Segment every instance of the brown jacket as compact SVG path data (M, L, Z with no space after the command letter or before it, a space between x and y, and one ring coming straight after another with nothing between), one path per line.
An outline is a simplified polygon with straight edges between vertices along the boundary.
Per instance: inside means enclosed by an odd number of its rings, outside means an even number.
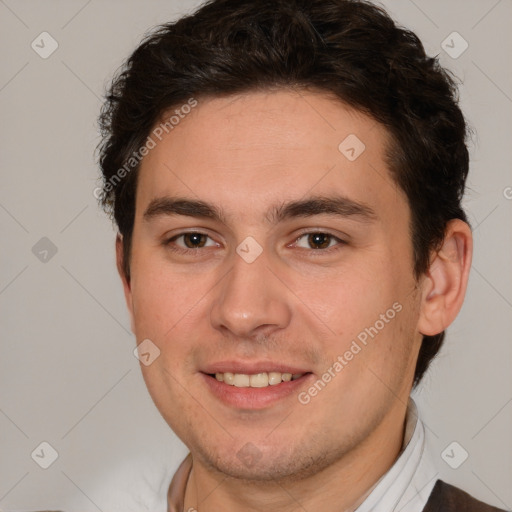
M455 487L440 480L437 480L426 505L423 512L504 512L503 510L493 507L475 499L465 492Z

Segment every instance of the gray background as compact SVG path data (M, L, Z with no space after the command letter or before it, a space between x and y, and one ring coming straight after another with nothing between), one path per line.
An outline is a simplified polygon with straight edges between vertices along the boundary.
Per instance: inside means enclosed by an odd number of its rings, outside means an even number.
M50 1L0 0L0 52L1 162L0 215L1 234L0 297L1 333L0 378L0 509L15 511L56 507L71 512L162 510L168 481L187 450L171 432L150 400L132 352L135 346L114 261L114 231L92 196L98 180L93 149L99 141L96 120L107 81L149 28L190 11L199 2L170 0L162 1L109 0ZM450 329L446 345L415 397L427 428L427 435L440 477L461 486L479 498L506 509L512 508L512 343L512 276L510 270L512 238L511 137L512 131L511 0L388 0L385 4L396 19L419 34L429 52L436 55L465 82L461 90L462 106L476 133L471 146L472 165L465 204L474 228L475 254L467 299L459 318ZM442 450L456 440L470 455L458 469L452 469L441 457ZM43 30L49 32L60 46L45 60L30 47ZM59 453L56 460L46 471L30 455L45 440ZM470 44L458 58L449 57L441 43L455 30ZM451 39L447 43L460 51L462 41ZM53 252L43 237L49 238L58 251ZM454 458L462 456L458 447Z

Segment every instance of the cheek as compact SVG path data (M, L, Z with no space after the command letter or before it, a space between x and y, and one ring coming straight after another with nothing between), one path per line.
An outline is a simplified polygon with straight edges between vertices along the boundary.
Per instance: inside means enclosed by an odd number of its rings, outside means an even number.
M365 265L359 269L354 265L349 272L339 273L324 286L315 289L309 288L309 297L315 297L317 315L329 326L331 333L326 349L334 362L338 356L346 354L350 361L350 366L358 367L358 371L367 371L368 365L385 373L391 373L398 368L409 365L410 350L414 336L414 327L418 309L414 293L414 280L396 267L397 263L389 259L381 258L372 265Z
M191 314L205 292L204 287L208 284L203 280L195 279L177 272L171 272L168 265L150 251L142 251L133 257L132 290L135 325L137 336L164 338L168 335L170 330L181 328L182 321Z
M358 333L371 326L379 319L379 315L385 312L397 299L396 286L388 276L380 272L372 272L368 267L361 269L352 267L348 270L340 269L314 287L306 285L305 295L327 325L339 336L344 339L355 337Z

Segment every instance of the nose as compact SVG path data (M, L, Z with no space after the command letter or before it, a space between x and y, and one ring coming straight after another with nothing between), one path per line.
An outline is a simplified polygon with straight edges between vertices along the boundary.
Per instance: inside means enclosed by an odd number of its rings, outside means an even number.
M254 262L248 263L236 254L232 268L227 274L216 289L216 295L212 303L210 319L214 328L221 331L225 336L228 332L233 336L239 338L253 338L258 335L264 334L268 335L277 330L286 328L290 322L291 315L290 292L283 283L270 268L264 251Z

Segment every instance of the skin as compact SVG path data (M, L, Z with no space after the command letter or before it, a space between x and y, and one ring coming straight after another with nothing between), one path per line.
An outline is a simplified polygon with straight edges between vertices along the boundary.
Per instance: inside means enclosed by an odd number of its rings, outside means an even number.
M185 511L191 506L201 511L271 510L354 510L377 480L391 467L401 449L405 414L422 335L439 333L450 324L462 305L471 259L471 232L461 220L448 223L444 246L433 254L430 271L415 280L407 198L392 179L386 165L385 148L389 141L386 129L372 119L323 94L311 91L278 90L202 100L143 160L139 173L129 281L123 275L121 239L117 240L117 259L137 344L148 337L162 352L150 366L141 366L149 392L163 417L192 452L193 466L185 497ZM313 374L301 391L307 390L350 346L359 333L374 324L396 302L403 308L306 406L300 403L295 394L257 411L225 405L210 392L200 371L206 364L223 360L277 361L307 369ZM269 208L291 201L339 195L372 209L372 218L323 214L289 218L275 224L270 222ZM222 210L225 221L180 215L143 216L152 200L166 196L205 201ZM349 161L337 146L350 134L355 134L367 147L355 161ZM249 235L264 249L254 262L248 263L235 252L238 245ZM237 457L237 452L250 441L261 458L250 468ZM183 233L200 232L199 247L181 255L171 248L187 249L190 238L173 238ZM328 233L326 249L319 248L306 235L312 232Z

